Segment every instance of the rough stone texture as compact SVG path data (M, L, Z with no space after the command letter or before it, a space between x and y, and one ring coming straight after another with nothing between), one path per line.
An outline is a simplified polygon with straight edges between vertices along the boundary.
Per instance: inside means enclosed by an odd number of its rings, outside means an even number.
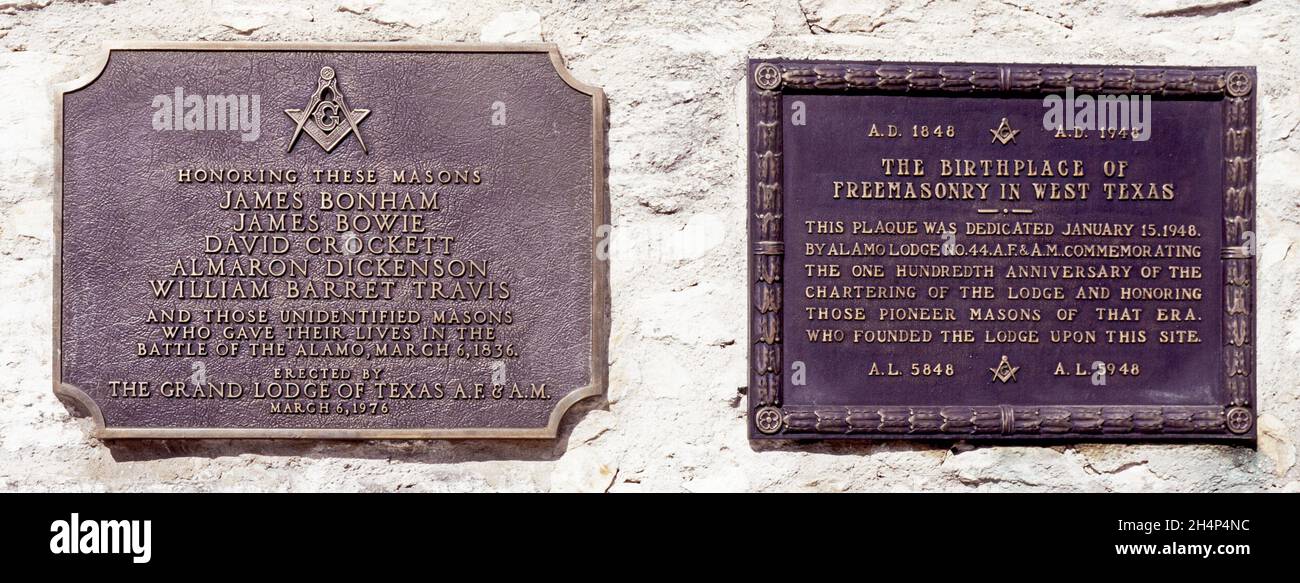
M0 490L287 491L424 491L1037 490L1300 491L1295 445L1300 439L1300 258L1300 203L1300 61L1292 37L1300 28L1300 6L1289 0L1009 0L999 2L792 0L733 2L580 2L359 0L261 3L157 0L43 1L0 2L0 99L10 110L0 121L0 322L7 339L0 343ZM557 43L578 79L604 87L609 98L609 187L615 231L612 252L613 323L610 393L572 409L556 442L147 442L106 445L86 437L90 420L73 418L51 393L52 111L48 85L83 75L97 62L102 40L368 41L547 41ZM1202 445L1081 445L1046 447L944 447L907 443L752 446L746 441L738 387L746 383L745 198L743 64L749 55L800 58L871 58L904 60L1256 65L1259 69L1259 394L1262 412L1259 449Z

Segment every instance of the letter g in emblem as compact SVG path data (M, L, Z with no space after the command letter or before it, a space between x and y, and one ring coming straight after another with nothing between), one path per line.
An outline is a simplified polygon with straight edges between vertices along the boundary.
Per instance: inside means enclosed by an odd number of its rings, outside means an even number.
M322 101L316 108L314 116L317 123L321 130L328 132L332 130L338 125L339 119L339 107L334 101Z

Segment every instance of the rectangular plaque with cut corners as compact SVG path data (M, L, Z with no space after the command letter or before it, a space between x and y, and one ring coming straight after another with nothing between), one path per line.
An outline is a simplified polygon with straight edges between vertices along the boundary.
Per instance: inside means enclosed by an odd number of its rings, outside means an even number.
M110 50L97 71L57 92L58 128L53 376L55 393L93 416L99 438L554 438L564 413L575 402L605 390L608 324L607 267L596 254L599 225L609 222L604 185L604 98L601 90L573 78L553 45L167 43L124 45Z
M1254 229L1255 69L753 60L749 65L751 364L748 410L749 436L755 439L1215 440L1253 442L1255 435Z

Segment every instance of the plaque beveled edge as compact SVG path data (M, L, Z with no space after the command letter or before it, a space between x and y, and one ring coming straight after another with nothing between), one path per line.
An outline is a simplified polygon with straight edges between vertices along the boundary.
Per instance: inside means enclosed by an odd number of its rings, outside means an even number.
M55 396L93 418L94 428L91 437L103 440L126 439L313 439L338 440L457 439L556 439L564 415L578 401L606 393L608 378L609 294L609 260L598 257L599 231L611 218L606 186L606 98L602 88L582 82L569 71L555 43L384 43L348 42L343 43L126 41L108 43L101 50L100 63L84 76L51 86L55 112L54 135L54 168L55 174L53 220L54 237L53 274L52 381ZM592 214L591 233L592 313L589 384L572 390L554 404L545 427L503 428L387 428L373 429L108 427L101 409L82 389L62 381L62 241L64 96L93 84L105 72L114 51L224 51L264 52L365 52L546 53L561 80L573 89L592 98Z
M1256 100L1257 76L1255 67L1196 67L796 60L773 57L747 60L747 220L750 354L746 422L749 440L899 440L1033 442L1058 441L1226 442L1256 444L1256 267L1249 233L1255 228ZM1220 392L1227 394L1224 402L1208 405L963 405L782 407L784 365L782 343L784 229L782 211L785 202L782 157L782 92L852 94L986 95L990 97L1060 93L1068 87L1080 92L1140 94L1167 97L1213 98L1223 102L1223 239L1221 279L1224 291L1223 322L1218 337L1223 345Z

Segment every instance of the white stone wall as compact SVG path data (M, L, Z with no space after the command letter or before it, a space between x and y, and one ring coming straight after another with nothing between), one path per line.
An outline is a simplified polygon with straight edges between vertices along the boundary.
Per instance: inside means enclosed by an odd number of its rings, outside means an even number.
M0 0L0 374L0 490L586 491L841 490L1124 490L1225 491L1300 490L1295 445L1300 439L1300 247L1300 55L1300 4L1292 0L1129 0L877 1L821 0L537 2L506 0L442 2L375 0L247 2L146 0L90 1ZM557 43L578 79L604 87L609 99L609 188L616 231L612 260L613 321L610 391L571 410L556 442L322 442L226 441L105 444L88 438L89 420L72 418L51 393L52 105L48 85L82 75L95 64L103 41L131 40L375 41L547 41ZM902 443L753 447L746 441L739 387L746 384L745 198L743 65L748 55L811 58L1190 65L1256 65L1259 70L1258 211L1262 245L1259 261L1259 448L1200 445L1084 445L1045 447L942 447Z

